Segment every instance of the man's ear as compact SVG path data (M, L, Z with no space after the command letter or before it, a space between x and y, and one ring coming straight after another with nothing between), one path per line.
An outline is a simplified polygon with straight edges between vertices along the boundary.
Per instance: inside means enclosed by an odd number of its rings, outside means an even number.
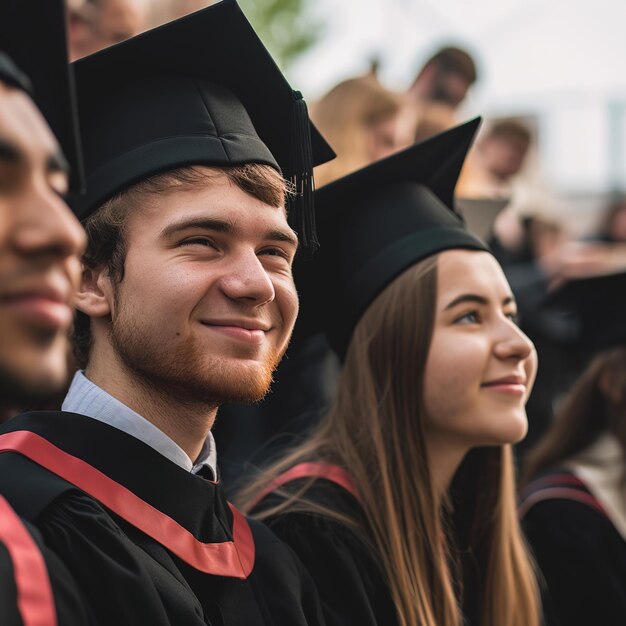
M113 287L109 273L105 268L90 268L83 266L83 269L80 287L76 295L75 302L76 308L87 315L92 318L110 316L113 311L113 296L114 292Z

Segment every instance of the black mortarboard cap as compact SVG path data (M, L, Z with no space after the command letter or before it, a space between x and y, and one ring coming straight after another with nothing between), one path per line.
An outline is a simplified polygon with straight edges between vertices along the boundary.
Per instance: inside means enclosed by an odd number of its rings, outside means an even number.
M548 296L542 305L546 308L553 310L569 317L574 329L573 338L585 353L591 354L606 349L626 344L626 273L612 273L570 280Z
M0 5L0 48L14 63L13 68L6 57L0 62L0 76L10 84L29 92L54 133L71 167L70 188L76 192L83 188L83 169L76 111L72 68L68 65L65 6L64 0L1 0ZM15 72L15 64L23 75Z
M200 164L220 166L257 163L273 166L294 182L298 192L296 203L310 203L308 216L312 219L312 167L334 158L334 153L311 123L302 96L292 89L235 1L224 1L137 36L76 62L75 69L85 148L88 194L73 205L81 220L106 200L134 183L160 172L188 165ZM307 247L313 226L298 211L292 213L290 205L290 221Z
M453 209L453 193L463 162L480 122L476 119L433 137L327 185L316 192L316 219L321 246L314 260L299 262L295 268L295 280L301 299L301 307L297 333L298 339L322 331L326 333L333 349L343 358L355 326L369 305L383 289L405 270L426 257L448 249L488 250L486 244L467 231L460 216Z

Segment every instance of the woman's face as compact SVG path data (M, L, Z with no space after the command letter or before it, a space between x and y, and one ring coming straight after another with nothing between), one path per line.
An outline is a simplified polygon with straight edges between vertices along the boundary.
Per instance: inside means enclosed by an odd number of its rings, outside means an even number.
M367 127L365 131L366 141L366 154L367 162L371 163L387 157L413 144L416 124L415 113L408 107L404 107L391 117L377 122Z
M428 437L469 449L476 446L513 443L522 439L528 430L525 406L534 381L537 365L536 353L531 342L515 323L516 305L509 286L500 266L489 253L463 250L450 250L440 254L438 261L438 291L433 336L426 364L424 379L425 426Z

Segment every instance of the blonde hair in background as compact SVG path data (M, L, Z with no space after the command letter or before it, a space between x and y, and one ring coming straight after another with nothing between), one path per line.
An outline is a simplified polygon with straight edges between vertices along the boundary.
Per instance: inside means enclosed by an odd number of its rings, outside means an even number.
M404 96L388 90L381 85L375 75L370 74L346 80L337 85L311 107L311 119L338 155L335 159L315 169L315 181L318 188L365 166L371 162L368 152L369 131L378 124L398 116L408 104Z
M295 494L287 485L280 491L286 498L278 505L262 513L261 518L289 512L305 512L322 515L352 528L373 552L387 580L401 626L462 626L462 606L474 601L473 611L481 618L475 623L484 626L540 626L540 602L533 566L521 534L516 508L515 476L510 446L471 450L458 470L443 508L436 510L423 431L423 375L434 324L437 277L437 257L431 257L413 266L390 284L369 307L356 327L345 360L333 406L312 435L296 449L263 472L242 491L238 500L243 507L274 478L297 463L311 460L328 462L348 469L360 494L366 521L365 528L357 520L307 499L306 492L315 479L308 480ZM463 580L471 585L463 594Z
M194 12L205 8L219 1L220 0L149 0L149 5L150 9L149 16L149 27L152 28L169 22Z

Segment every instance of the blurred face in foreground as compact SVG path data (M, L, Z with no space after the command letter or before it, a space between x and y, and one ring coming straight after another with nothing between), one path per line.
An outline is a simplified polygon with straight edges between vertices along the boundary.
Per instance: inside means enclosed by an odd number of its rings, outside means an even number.
M23 92L0 83L0 397L2 401L0 416L5 418L8 407L16 407L59 391L67 377L68 332L73 318L71 303L80 278L80 257L85 241L83 230L62 198L67 191L67 165L58 145L42 116L30 98Z

